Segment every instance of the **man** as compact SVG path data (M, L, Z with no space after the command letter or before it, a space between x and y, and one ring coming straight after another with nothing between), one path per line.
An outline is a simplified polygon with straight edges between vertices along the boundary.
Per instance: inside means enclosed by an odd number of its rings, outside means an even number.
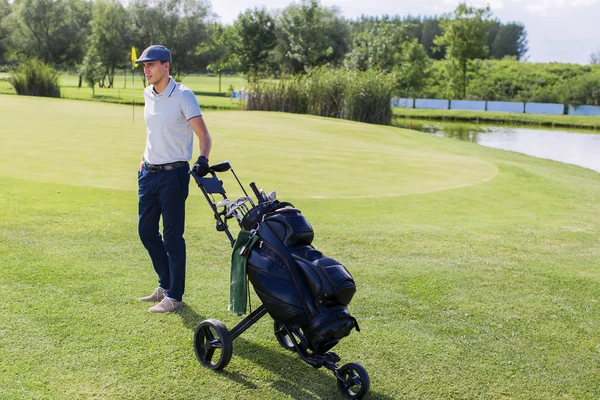
M208 159L212 144L212 140L204 121L196 96L187 87L175 82L169 74L172 59L170 50L163 46L151 46L145 49L136 63L141 63L149 86L144 90L145 106L144 113L147 129L146 148L138 170L139 223L138 228L140 239L148 252L158 277L158 286L152 294L139 300L159 303L148 309L158 313L171 312L181 308L185 285L186 259L186 250L184 237L185 203L189 189L189 163L193 150L193 133L199 138L200 156L192 168L202 177L209 171ZM159 221L162 215L163 237L159 232Z

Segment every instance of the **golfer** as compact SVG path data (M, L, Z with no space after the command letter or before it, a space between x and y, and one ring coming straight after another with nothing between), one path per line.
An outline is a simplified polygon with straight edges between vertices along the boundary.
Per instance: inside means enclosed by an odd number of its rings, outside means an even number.
M209 172L208 159L212 144L212 140L206 126L196 97L192 91L173 80L169 73L172 60L171 51L163 46L154 45L147 48L135 62L143 65L143 70L149 85L144 91L145 106L144 115L147 128L146 148L138 169L139 220L138 230L140 238L150 257L155 271L158 276L158 286L150 296L139 298L142 301L159 303L150 308L149 312L162 313L175 311L183 306L182 298L184 293L186 268L186 247L184 238L185 204L189 189L189 163L193 150L193 135L198 136L200 155L193 168L201 177ZM159 231L159 221L162 216L163 236Z

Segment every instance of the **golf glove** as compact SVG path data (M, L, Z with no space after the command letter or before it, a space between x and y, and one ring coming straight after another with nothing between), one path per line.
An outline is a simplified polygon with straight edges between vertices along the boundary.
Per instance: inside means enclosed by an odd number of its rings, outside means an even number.
M201 155L193 166L192 169L199 177L202 177L206 175L210 170L208 163L208 159Z

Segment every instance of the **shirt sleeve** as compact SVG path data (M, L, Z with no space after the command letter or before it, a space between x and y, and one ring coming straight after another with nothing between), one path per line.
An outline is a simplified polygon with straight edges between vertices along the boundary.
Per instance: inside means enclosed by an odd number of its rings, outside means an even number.
M182 92L181 103L181 109L184 116L187 120L202 115L201 109L194 93L190 90L185 90Z

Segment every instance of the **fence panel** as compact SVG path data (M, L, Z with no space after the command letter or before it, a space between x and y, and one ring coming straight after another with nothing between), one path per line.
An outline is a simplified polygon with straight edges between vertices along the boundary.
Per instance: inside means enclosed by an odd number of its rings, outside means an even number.
M562 115L564 112L564 104L540 103L526 103L525 110L526 113L535 114L547 114Z
M448 109L449 105L449 100L431 99L415 99L415 108L426 109Z
M515 102L493 101L488 101L487 108L488 111L503 112L524 113L524 102Z
M450 107L453 110L466 110L481 111L485 111L486 107L486 102L484 101L457 100L451 100Z
M589 106L585 105L574 107L576 106L569 105L568 110L568 114L570 115L589 116L600 116L600 107L596 106Z
M529 103L517 102L495 101L482 101L460 100L428 99L392 98L390 107L447 110L445 109L457 110L464 110L502 112L540 114L560 115L564 114L565 105L550 103ZM600 116L600 106L589 106L587 105L577 106L568 105L568 115L591 116ZM247 94L233 92L231 97L244 99Z
M414 99L398 98L392 98L391 101L391 106L394 107L409 108L413 108L414 104Z

